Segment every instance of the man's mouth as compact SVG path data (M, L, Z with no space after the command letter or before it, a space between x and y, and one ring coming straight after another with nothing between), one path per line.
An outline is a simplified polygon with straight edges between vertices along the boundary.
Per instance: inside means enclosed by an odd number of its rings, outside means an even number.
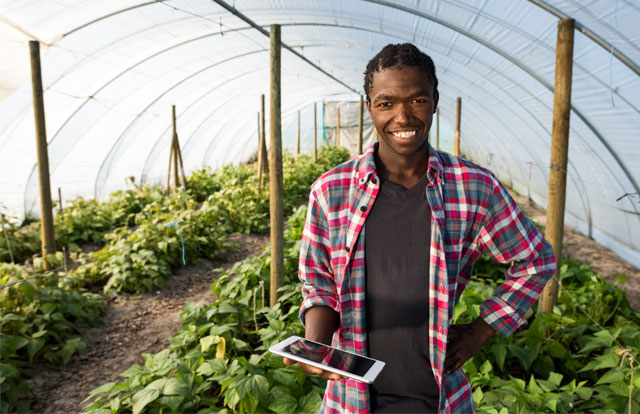
M402 139L408 139L416 135L417 131L415 130L408 130L406 131L400 131L390 132L393 136Z

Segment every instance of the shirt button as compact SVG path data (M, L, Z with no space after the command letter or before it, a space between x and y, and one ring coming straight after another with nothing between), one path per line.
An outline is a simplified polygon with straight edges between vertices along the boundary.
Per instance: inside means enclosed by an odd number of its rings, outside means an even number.
M376 184L377 180L374 176L371 180L373 184Z
M350 248L348 246L344 249L348 252L350 252Z
M367 207L363 205L363 206L360 207L360 211L365 212L366 212L367 208Z

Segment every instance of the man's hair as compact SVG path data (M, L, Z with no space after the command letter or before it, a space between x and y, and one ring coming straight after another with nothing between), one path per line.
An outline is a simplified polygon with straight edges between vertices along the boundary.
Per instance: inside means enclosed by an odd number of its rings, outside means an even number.
M397 66L404 66L417 67L423 70L433 85L434 96L437 92L438 80L437 81L435 66L432 59L427 55L419 50L416 46L410 43L402 44L389 44L385 47L368 62L364 76L364 90L368 100L373 81L373 73Z

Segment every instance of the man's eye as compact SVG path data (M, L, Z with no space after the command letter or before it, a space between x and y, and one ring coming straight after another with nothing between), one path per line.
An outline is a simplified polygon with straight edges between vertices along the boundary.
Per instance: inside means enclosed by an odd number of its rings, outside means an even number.
M377 107L382 108L386 108L391 106L391 102L382 102L378 104Z
M427 103L427 99L422 98L418 98L413 101L416 103Z

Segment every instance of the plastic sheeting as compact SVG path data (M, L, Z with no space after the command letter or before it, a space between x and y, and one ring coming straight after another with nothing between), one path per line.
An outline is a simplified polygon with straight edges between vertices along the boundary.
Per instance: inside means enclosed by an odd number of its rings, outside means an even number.
M29 81L27 39L39 39L43 45L43 76L52 188L61 187L65 199L80 196L101 198L126 185L126 177L134 176L137 182L162 183L168 167L171 126L171 105L177 105L179 137L187 170L246 160L255 154L260 94L269 94L269 39L255 27L282 24L282 41L309 63L285 48L282 55L282 98L284 143L291 148L299 109L307 132L312 118L308 113L313 102L357 101L362 90L362 75L367 61L387 43L412 42L434 58L439 79L441 123L444 131L453 129L456 96L462 97L461 151L470 159L493 170L507 184L546 207L552 115L556 32L559 16L576 18L566 223L617 252L636 266L640 266L640 138L640 3L634 0L458 0L420 1L202 0L144 1L0 0L0 97L8 95L0 104L0 203L14 215L38 214L38 190L31 90ZM319 118L329 123L331 105L317 105L328 112ZM322 140L331 140L330 125L326 125Z

